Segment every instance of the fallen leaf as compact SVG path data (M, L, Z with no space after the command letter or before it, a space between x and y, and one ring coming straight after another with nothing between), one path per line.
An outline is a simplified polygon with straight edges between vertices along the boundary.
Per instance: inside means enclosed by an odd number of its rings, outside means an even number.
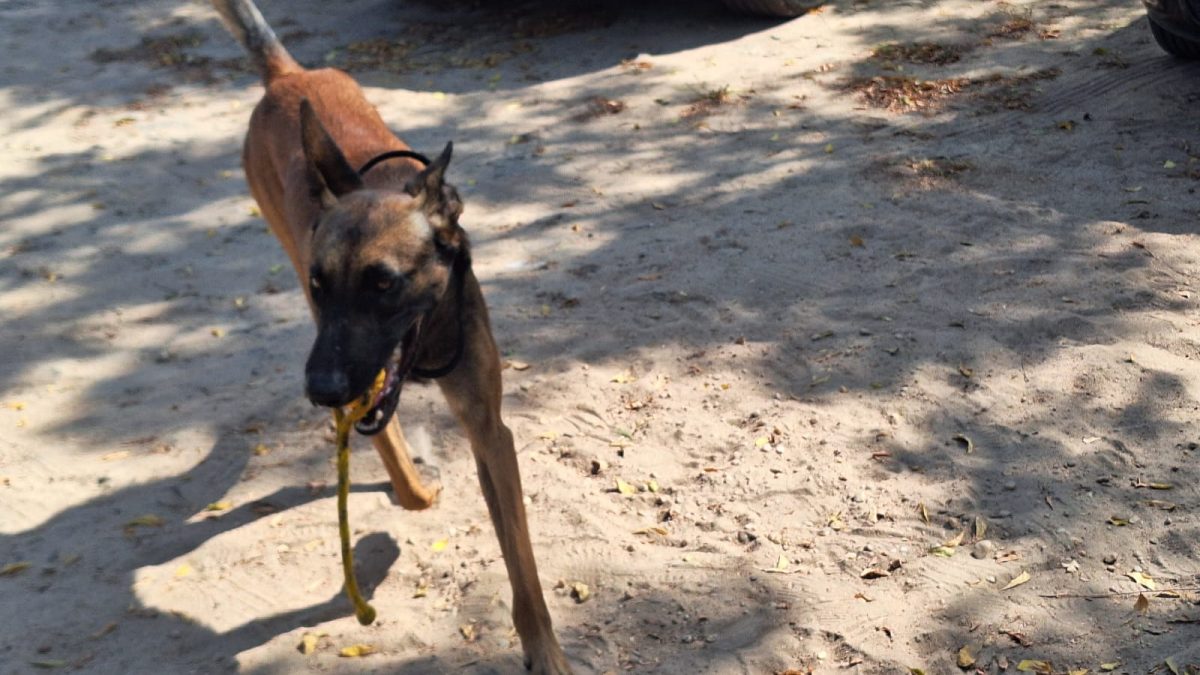
M1148 488L1155 490L1172 490L1174 486L1171 484L1163 482L1153 482L1148 484Z
M68 665L68 661L57 659L44 659L40 660L34 660L29 662L32 667L43 669L55 669L64 667Z
M1079 565L1078 561L1072 559L1066 563L1062 563L1061 565L1068 574L1073 574L1079 572Z
M834 147L832 143L828 143L824 148L824 152L827 154L832 154L834 150Z
M920 502L918 505L918 509L922 519L925 524L929 524L930 520L927 508L924 502Z
M477 633L473 624L464 624L459 626L460 633L467 642L473 642L477 637Z
M1121 662L1108 662L1106 663L1101 663L1099 667L1101 671L1106 672L1110 672L1116 670L1121 664Z
M432 543L430 547L433 552L440 552L444 550L448 545L448 539L443 538L436 541Z
M633 485L619 478L616 481L616 488L619 493L623 495L633 495L637 493L637 488Z
M1163 164L1163 168L1168 169L1172 169L1177 167L1176 163L1171 160L1166 160Z
M1181 675L1178 665L1174 661L1173 657L1167 657L1164 662L1164 663L1174 675Z
M128 521L125 526L131 528L140 526L147 527L160 527L165 524L165 520L160 516L153 514L145 514Z
M121 450L117 451L111 452L101 456L101 461L116 461L128 458L132 453L128 450Z
M977 516L975 519L975 540L983 540L987 531L987 523L982 516Z
M1023 556L1019 551L1013 550L1008 550L1010 551L998 552L994 557L995 561L1002 564L1005 563L1019 561Z
M649 527L645 527L634 531L633 534L645 535L652 534L657 534L665 537L669 532L666 528L659 526L651 526Z
M373 645L367 644L357 644L342 648L339 652L339 656L350 658L367 656L376 652L378 650Z
M1169 511L1174 511L1177 507L1175 503L1163 500L1152 499L1144 501L1144 504L1150 507L1162 510Z
M1148 575L1138 571L1131 571L1125 575L1139 585L1149 590L1157 590L1156 582Z
M1028 637L1023 633L1016 631L1001 629L1000 632L1005 635L1018 644L1023 647L1028 647L1032 644Z
M974 373L973 369L966 366L962 364L958 365L958 371L963 377L970 378L972 377Z
M526 362L518 360L512 359L506 362L506 366L511 368L516 371L522 371L526 370L530 368L530 364Z
M773 571L782 572L787 571L790 566L790 562L786 556L781 554L779 555L775 566Z
M876 579L890 576L890 573L885 570L878 568L869 568L864 570L860 574L860 578L865 579Z
M307 655L313 653L316 649L321 635L311 632L307 632L303 634L301 642L297 646L298 651L302 654Z
M961 647L957 654L957 664L959 668L965 669L970 667L975 664L976 660L975 656L973 655L969 645Z
M216 501L205 506L204 511L213 512L229 510L232 506L232 502L228 501Z
M1031 575L1027 571L1023 571L1015 577L1005 586L1000 590L1005 591L1021 585L1027 582L1031 579Z
M1019 662L1016 669L1021 672L1029 672L1050 675L1053 671L1053 667L1050 662L1043 660L1026 659Z
M183 563L177 567L174 574L175 578L184 578L191 575L194 571L192 567L187 563Z
M863 247L865 244L864 240L861 236L857 235L850 235L849 242L852 247Z
M953 439L961 444L965 448L965 452L968 454L972 453L974 449L974 442L967 436L962 434L958 434L953 437Z
M1129 525L1130 523L1129 519L1122 518L1115 516L1110 516L1107 522L1112 525L1121 527Z
M1148 598L1143 594L1139 594L1135 602L1134 608L1135 612L1143 615L1148 614L1150 605Z
M577 603L581 604L587 601L590 597L590 589L585 583L577 582L571 586L571 596Z
M14 576L22 572L31 566L30 562L23 561L21 562L9 563L0 569L0 576Z

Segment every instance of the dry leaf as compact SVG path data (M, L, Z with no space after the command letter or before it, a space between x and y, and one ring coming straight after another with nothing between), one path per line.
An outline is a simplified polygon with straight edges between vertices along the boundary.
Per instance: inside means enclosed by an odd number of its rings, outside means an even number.
M963 445L967 454L973 453L974 448L974 443L970 438L962 434L958 434L953 437L953 439Z
M1112 525L1117 526L1126 526L1130 524L1130 522L1128 519L1122 518L1115 516L1111 516L1107 522Z
M1032 644L1028 637L1023 633L1016 631L1001 629L1000 632L1007 636L1022 647L1028 647Z
M159 527L165 525L165 520L161 517L154 514L146 514L130 520L126 523L126 527L129 528L141 526L150 527Z
M1101 663L1099 667L1102 672L1110 672L1116 670L1121 664L1121 662L1109 662L1105 663Z
M368 644L357 644L342 648L339 652L339 657L346 657L350 658L366 656L374 653L378 650L372 645Z
M22 572L30 567L32 563L23 561L21 562L9 563L0 569L0 576L14 576Z
M204 509L204 511L214 512L219 511L224 511L232 508L232 502L228 501L218 501L208 504Z
M316 649L321 635L311 632L307 632L303 634L301 642L297 646L298 651L302 654L307 655L313 653Z
M440 552L444 550L448 545L448 539L443 538L436 541L432 543L430 547L433 552Z
M1156 590L1156 583L1149 575L1136 571L1131 571L1125 575L1139 585L1149 590Z
M516 371L522 371L526 370L530 368L530 364L526 362L514 359L512 359L506 362L506 366Z
M571 586L571 596L576 602L581 604L587 601L590 597L590 589L585 583L577 582Z
M473 642L477 637L477 635L474 624L464 624L459 627L460 632L465 640L468 642Z
M623 495L633 495L637 493L636 487L629 483L619 478L616 481L616 488L619 493Z
M187 563L183 563L177 567L174 574L175 578L184 578L191 575L194 571L192 567Z
M1031 575L1027 571L1023 571L1015 577L1005 586L1000 590L1006 591L1021 585L1027 582L1031 579Z
M1148 598L1143 594L1139 594L1135 602L1134 608L1135 612L1143 615L1148 614L1150 605Z
M922 519L925 524L929 524L930 520L927 508L923 501L918 504L918 509Z
M983 540L987 531L987 523L982 516L977 516L975 519L975 540Z
M976 660L975 656L973 655L969 645L959 648L957 655L957 666L964 669L970 667L975 664Z
M132 453L128 450L120 450L104 454L100 457L102 461L116 461L128 458Z
M854 247L864 247L865 243L862 237L858 235L851 235L849 239L850 245Z
M1017 668L1018 672L1028 672L1049 675L1053 672L1053 667L1050 662L1043 660L1024 659L1018 663Z
M889 572L880 568L870 568L863 570L860 574L860 578L865 579L874 579L891 576Z
M1162 482L1153 482L1148 484L1148 488L1155 490L1169 490L1173 489L1173 485L1168 483Z
M1182 675L1177 664L1172 657L1167 657L1164 662L1164 663L1173 674L1174 675Z

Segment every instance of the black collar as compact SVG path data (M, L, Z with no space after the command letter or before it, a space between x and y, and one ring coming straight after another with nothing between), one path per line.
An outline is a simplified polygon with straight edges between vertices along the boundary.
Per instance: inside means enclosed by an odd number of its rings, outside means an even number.
M451 373L460 363L465 351L465 300L463 291L466 277L471 265L470 257L464 243L456 252L451 270L455 299L458 304L458 338L455 353L447 363L436 368L422 368L414 366L409 370L409 374L426 379L436 379ZM379 163L394 158L408 158L416 160L425 166L430 165L430 160L423 154L410 150L394 150L377 155L364 164L357 172L362 176ZM431 318L436 306L423 317L422 323ZM419 353L421 345L412 346Z
M423 154L410 150L397 150L383 153L372 158L358 170L360 176L364 175L372 168L378 164L389 159L398 158L409 158L417 160L425 166L430 165L430 160Z

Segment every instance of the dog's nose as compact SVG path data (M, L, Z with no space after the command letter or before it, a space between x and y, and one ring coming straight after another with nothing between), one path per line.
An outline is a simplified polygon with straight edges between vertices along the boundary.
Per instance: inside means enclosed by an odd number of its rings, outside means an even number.
M351 397L348 379L344 372L336 371L326 371L310 372L306 374L306 394L310 401L318 405L330 407L345 405Z

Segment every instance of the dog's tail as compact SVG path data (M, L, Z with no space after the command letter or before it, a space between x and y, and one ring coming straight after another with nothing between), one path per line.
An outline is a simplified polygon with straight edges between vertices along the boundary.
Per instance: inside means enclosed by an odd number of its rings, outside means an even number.
M266 83L282 75L303 70L282 45L252 0L212 0L213 5L219 14L223 23L233 36L246 50Z

